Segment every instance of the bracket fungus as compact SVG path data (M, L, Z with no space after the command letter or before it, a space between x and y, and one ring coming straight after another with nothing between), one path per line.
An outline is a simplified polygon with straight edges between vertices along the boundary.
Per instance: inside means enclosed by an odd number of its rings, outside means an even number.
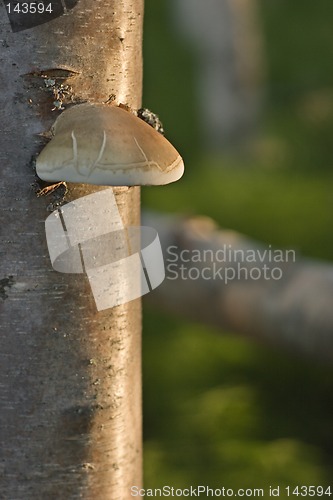
M74 106L63 112L56 120L52 128L53 137L37 157L36 164L37 175L45 181L57 182L62 181L111 186L162 185L176 181L182 176L184 169L183 160L177 151L166 138L145 122L130 112L116 105L94 104L86 103Z

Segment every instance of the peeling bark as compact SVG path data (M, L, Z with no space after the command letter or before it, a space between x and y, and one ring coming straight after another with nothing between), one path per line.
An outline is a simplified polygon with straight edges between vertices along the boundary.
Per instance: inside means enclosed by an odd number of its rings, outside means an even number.
M68 86L71 92L64 97L64 102L106 102L113 93L117 100L136 108L141 105L143 0L80 0L75 8L53 21L19 33L12 33L3 5L0 6L0 98L1 120L0 148L1 180L0 212L1 216L0 269L0 442L0 497L8 499L130 499L129 486L141 484L141 304L139 299L106 311L97 312L86 276L60 274L52 269L48 256L44 226L51 200L46 197L37 197L32 186L36 180L32 162L45 143L44 135L59 114L57 110L51 111L55 97L45 85L44 78L55 79L57 86ZM116 188L115 194L124 225L139 225L140 188ZM67 202L97 191L100 187L84 185L68 185Z

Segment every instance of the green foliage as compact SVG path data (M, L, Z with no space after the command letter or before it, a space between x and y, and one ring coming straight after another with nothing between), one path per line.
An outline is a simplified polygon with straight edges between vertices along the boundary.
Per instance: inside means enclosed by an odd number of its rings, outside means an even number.
M201 170L198 168L191 172L191 164L185 173L184 180L173 185L155 189L145 188L142 193L145 206L155 210L180 212L190 214L205 214L217 221L221 227L236 230L267 243L284 248L294 248L304 255L320 258L333 259L333 235L330 230L333 210L333 174L323 174L317 177L313 174L302 175L286 170L272 170L253 168L222 168L215 165L205 165Z
M332 214L333 210L333 90L333 32L332 27L333 5L326 0L307 2L280 0L260 0L267 60L267 105L262 120L262 129L245 156L240 154L238 158L213 158L200 149L199 132L200 119L194 93L195 56L174 31L167 1L146 0L144 104L160 115L168 136L184 155L186 171L183 181L169 186L143 189L143 206L162 211L209 215L221 225L280 248L294 248L304 256L333 260ZM159 314L155 311L144 309L144 419L146 487L160 487L166 484L176 487L204 484L214 487L259 487L330 483L333 469L333 369L228 334Z
M333 369L317 365L310 361L298 360L290 355L260 346L227 334L221 335L204 327L163 316L149 310L144 319L144 402L145 474L147 487L160 487L165 484L181 487L206 483L213 487L266 487L272 483L282 486L302 484L329 484L331 462L329 456L333 446L333 431L330 412L333 406Z

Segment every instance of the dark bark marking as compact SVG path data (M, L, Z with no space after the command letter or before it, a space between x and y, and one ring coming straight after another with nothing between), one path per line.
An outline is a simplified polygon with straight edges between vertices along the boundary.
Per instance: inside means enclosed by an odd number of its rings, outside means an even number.
M13 286L15 282L12 275L7 277L0 280L0 297L3 301L7 299L8 297L7 293L6 292Z

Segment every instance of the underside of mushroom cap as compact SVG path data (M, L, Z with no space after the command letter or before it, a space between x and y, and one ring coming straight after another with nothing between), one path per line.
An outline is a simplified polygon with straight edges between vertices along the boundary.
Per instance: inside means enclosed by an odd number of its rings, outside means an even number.
M163 185L177 180L182 176L184 169L183 160L175 148L160 134L150 126L130 112L114 105L92 104L87 103L74 106L61 114L57 119L52 127L53 137L39 155L36 162L36 170L39 177L46 181L62 181L114 186L149 185Z

